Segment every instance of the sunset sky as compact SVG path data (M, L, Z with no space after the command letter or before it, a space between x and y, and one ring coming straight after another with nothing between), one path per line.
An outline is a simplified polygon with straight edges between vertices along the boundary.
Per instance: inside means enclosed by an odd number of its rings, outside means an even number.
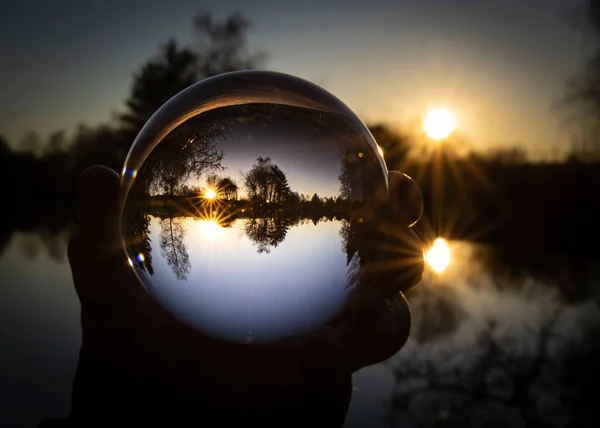
M566 138L561 132L561 118L555 108L565 89L565 81L575 73L593 48L594 37L569 21L580 0L459 0L279 1L237 0L125 1L26 0L4 4L0 19L0 132L14 145L28 129L44 135L61 128L72 132L78 123L95 124L109 120L112 114L122 109L135 71L156 52L159 45L173 36L184 42L191 40L193 16L199 11L212 11L219 17L240 10L251 20L250 45L270 54L265 68L294 74L320 84L346 102L365 122L382 120L400 124L422 117L429 106L445 106L457 115L460 131L475 148L518 144L531 150L533 154L548 152L554 147L566 147Z

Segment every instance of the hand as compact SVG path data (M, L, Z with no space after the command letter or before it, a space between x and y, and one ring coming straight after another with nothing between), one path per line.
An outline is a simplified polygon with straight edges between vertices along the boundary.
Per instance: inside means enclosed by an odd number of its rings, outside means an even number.
M420 281L422 270L422 252L409 226L395 225L415 261L404 273L402 283L393 285L395 290L366 287L339 320L310 335L266 345L241 345L222 342L205 336L175 320L144 291L126 260L119 236L117 210L118 174L109 169L96 166L84 172L78 182L80 225L69 245L69 258L76 290L81 304L82 344L73 392L71 422L77 426L107 426L130 422L136 425L164 423L173 426L196 424L227 426L233 424L258 422L264 425L291 426L342 426L347 411L351 394L351 375L354 370L393 356L405 344L410 328L410 311L405 298L398 290L408 288ZM408 201L404 214L411 218L421 211L422 200L418 198L415 207L408 203L414 198L416 188L410 179L396 177L391 183L392 203L399 207L401 201Z

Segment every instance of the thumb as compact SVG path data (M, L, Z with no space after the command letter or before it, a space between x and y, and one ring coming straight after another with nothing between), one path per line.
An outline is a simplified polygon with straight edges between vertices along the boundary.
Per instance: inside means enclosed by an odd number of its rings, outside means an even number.
M353 371L372 364L378 363L391 357L403 347L409 336L411 325L411 314L408 302L402 293L398 292L392 295L384 295L379 291L365 286L352 301L345 317L341 319L337 327L343 342L347 358Z
M100 166L92 166L82 173L77 182L77 189L79 220L78 228L69 243L68 254L76 290L82 303L101 300L102 296L109 297L111 287L116 287L123 275L127 275L126 259L121 245L118 224L117 202L120 179L116 172L106 167Z
M94 237L101 241L106 242L118 238L118 229L117 202L120 180L118 174L112 169L102 166L92 166L83 172L79 178L77 184L77 193L80 228L81 233L88 237Z
M417 223L423 213L424 204L422 194L416 182L410 176L398 171L390 171L388 175L390 204L396 220L404 225L411 226Z

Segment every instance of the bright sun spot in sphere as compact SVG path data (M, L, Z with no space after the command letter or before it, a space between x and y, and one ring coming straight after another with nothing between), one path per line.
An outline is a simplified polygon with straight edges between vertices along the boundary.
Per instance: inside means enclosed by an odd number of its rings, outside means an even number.
M205 198L208 199L212 199L216 198L217 194L216 193L213 189L207 189L205 193Z
M457 123L455 115L445 108L434 108L429 111L425 117L423 127L426 134L432 139L439 140L446 138L456 129Z
M218 239L222 235L223 229L219 224L217 220L213 219L208 220L201 220L199 225L202 231L202 235L207 238L212 239Z
M441 273L447 268L451 261L451 256L449 248L445 239L441 238L437 238L434 242L432 247L429 249L425 255L425 259L428 265L437 273Z

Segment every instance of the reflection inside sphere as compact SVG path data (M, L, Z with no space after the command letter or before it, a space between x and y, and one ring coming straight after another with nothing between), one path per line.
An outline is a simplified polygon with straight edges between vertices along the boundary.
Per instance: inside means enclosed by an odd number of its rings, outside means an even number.
M234 342L266 342L300 335L321 327L338 315L362 279L361 274L365 256L359 250L372 235L368 229L387 195L387 173L377 146L363 124L338 100L317 86L285 74L262 72L237 72L200 82L169 101L142 130L130 152L123 172L121 193L123 242L131 264L146 289L175 317L210 336Z

